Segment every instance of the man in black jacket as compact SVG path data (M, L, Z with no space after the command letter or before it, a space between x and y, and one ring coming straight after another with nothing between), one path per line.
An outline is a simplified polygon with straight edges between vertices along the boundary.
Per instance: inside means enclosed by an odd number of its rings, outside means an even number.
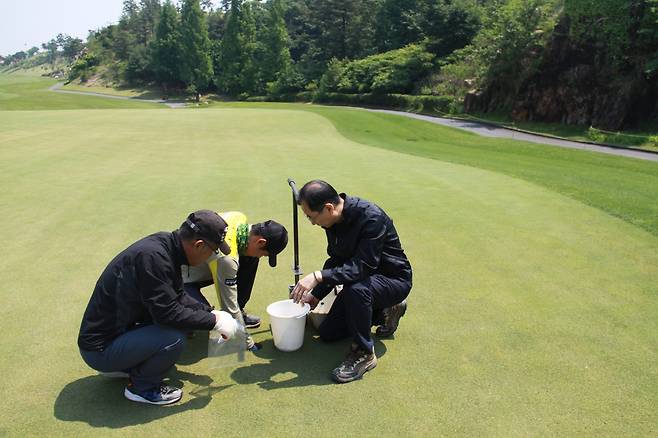
M199 303L184 292L180 265L199 265L219 250L227 254L231 251L224 240L227 224L217 213L209 210L200 210L190 214L178 231L155 233L134 243L114 258L100 276L83 317L78 339L82 359L92 368L105 373L124 374L131 378L124 392L125 397L133 401L162 405L177 402L182 396L182 390L163 384L163 377L182 353L185 343L185 330L217 330L227 339L236 333L237 325L229 313L212 310L209 306Z
M379 326L376 332L379 336L390 336L396 331L400 319L406 311L406 299L412 287L412 271L392 221L381 208L371 202L342 193L338 195L334 188L325 181L313 180L303 186L299 194L300 206L311 223L325 229L327 237L329 258L321 271L315 271L301 279L292 291L292 297L295 302L309 303L313 308L336 284L342 284L343 288L319 329L321 338L330 341L352 336L353 343L345 361L332 372L333 379L340 383L349 382L360 378L377 364L371 333L373 322Z

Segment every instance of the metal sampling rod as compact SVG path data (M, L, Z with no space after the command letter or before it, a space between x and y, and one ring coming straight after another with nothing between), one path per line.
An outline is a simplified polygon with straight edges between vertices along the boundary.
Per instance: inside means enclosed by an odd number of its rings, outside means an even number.
M295 181L288 177L288 183L291 188L292 192L293 225L293 242L294 260L293 271L295 279L295 285L299 280L300 276L302 273L301 269L299 265L299 256L298 233L298 211L299 193ZM290 287L292 291L294 285Z

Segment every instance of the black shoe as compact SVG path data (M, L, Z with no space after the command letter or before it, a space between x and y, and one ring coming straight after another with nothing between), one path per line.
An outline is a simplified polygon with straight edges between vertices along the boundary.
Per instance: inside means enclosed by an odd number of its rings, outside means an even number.
M124 396L129 400L142 403L161 405L165 405L177 402L182 398L183 393L181 389L164 385L164 384L149 390L143 391L137 391L131 383L124 389Z
M366 372L376 367L377 363L377 358L373 351L366 350L356 344L352 344L350 351L341 365L332 371L332 378L338 383L347 383L362 378L365 373Z
M386 309L384 309L384 324L378 327L376 331L377 336L382 337L387 337L393 335L397 329L399 324L400 318L406 313L407 305L406 300L403 300L402 302Z
M248 314L243 310L242 309L242 314L245 325L245 328L256 328L260 327L261 322L261 318L257 316Z

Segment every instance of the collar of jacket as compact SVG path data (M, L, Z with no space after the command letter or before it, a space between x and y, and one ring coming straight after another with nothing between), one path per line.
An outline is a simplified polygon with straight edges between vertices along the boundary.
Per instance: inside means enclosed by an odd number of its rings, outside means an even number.
M357 203L357 199L353 197L349 196L344 193L340 193L339 195L344 201L342 213L343 219L343 223L351 223L354 218L356 212L355 209Z
M178 266L185 265L189 265L189 262L184 251L181 238L177 230L172 232L172 237L174 253L174 260Z

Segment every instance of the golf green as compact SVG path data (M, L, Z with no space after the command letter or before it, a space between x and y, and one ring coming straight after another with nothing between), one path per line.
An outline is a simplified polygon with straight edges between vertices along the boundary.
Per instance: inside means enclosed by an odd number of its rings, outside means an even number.
M292 107L288 109L229 108L192 110L0 111L0 208L4 253L0 259L2 342L0 346L0 371L4 384L0 435L78 435L124 433L134 434L306 436L383 435L546 436L646 436L655 434L658 399L658 235L536 182L495 171L351 141L326 117ZM328 372L341 361L349 343L322 344L309 327L301 351L281 353L272 346L265 306L286 296L291 279L292 247L285 249L275 270L262 263L248 310L264 317L264 325L253 333L266 347L235 369L210 369L205 349L207 339L201 332L192 340L171 379L186 391L181 403L163 408L137 405L123 399L123 381L100 377L81 361L75 344L80 320L98 275L115 254L147 233L175 229L190 211L201 208L244 211L253 222L273 218L291 228L289 176L300 184L315 177L329 180L337 189L378 202L394 220L415 272L408 310L394 338L375 342L380 364L361 381L335 386ZM300 224L301 265L307 272L322 265L326 243L322 230L305 221ZM501 144L432 125L430 135L490 146L492 155ZM378 122L393 130L398 118L389 117ZM577 161L593 154L563 150ZM349 116L356 124L361 116L353 111ZM340 116L350 110L330 109Z

